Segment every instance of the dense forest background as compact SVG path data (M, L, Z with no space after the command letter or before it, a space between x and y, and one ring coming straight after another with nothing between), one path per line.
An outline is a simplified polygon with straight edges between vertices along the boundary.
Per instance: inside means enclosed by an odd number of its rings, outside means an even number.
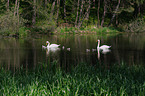
M110 27L111 26L117 28L119 28L127 32L133 32L144 31L145 21L145 0L0 0L0 33L3 34L16 34L21 32L21 33L25 34L25 30L29 28L45 30L45 32L53 31L56 27L72 27L79 28L88 26L92 26L92 25L98 28L106 27Z

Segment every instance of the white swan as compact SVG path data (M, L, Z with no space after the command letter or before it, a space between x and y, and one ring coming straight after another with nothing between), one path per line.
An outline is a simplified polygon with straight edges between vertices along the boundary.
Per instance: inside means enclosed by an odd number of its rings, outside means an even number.
M42 44L42 49L46 49L47 47L43 45Z
M98 44L97 49L106 50L104 49L108 49L112 46L105 45L99 46L100 44L100 40L98 40Z
M90 52L90 49L86 49L86 52Z
M61 45L53 44L50 45L49 41L46 41L47 48L57 48Z
M68 51L70 51L70 48L67 48Z

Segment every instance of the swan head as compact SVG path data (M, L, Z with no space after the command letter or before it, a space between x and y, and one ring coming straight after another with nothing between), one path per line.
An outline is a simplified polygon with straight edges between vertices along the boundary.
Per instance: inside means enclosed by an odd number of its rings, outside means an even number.
M96 42L100 42L99 38L97 41L96 39Z
M46 41L46 45L50 45L49 41Z

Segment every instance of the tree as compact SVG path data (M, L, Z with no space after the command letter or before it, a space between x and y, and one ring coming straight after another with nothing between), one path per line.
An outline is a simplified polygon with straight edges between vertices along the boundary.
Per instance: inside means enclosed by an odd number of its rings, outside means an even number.
M77 14L75 22L75 27L76 27L80 28L85 18L87 21L89 17L89 12L91 4L91 0L87 1L82 0L81 4L81 8L79 13L79 2L78 0L77 10ZM78 17L79 14L79 19Z
M60 0L57 0L57 12L56 19L56 23L58 20L59 13L60 5Z
M87 21L89 17L89 12L91 4L91 0L88 1L88 6L85 13L82 18L81 22L79 23L78 28L80 28L85 18Z
M102 16L101 27L103 27L105 17L107 10L107 4L106 0L104 0L104 11Z
M78 0L77 5L77 12L75 22L75 27L77 27L78 18L79 12L79 6L80 0Z
M36 0L33 0L33 13L32 22L32 26L33 28L36 22Z
M66 17L66 0L63 0L63 5L64 9L63 7L64 14L64 18L65 22L67 22Z
M19 1L15 0L15 5L14 12L14 16L16 15L17 9L16 11L17 7L17 2Z
M118 0L118 3L116 7L112 17L108 25L109 26L110 26L114 19L116 15L119 8L120 2L120 0Z
M98 0L98 12L97 10L98 21L97 25L99 28L100 24L100 20L99 16L100 4L100 0Z
M7 11L9 11L9 0L7 2Z
M50 18L49 22L52 22L54 12L54 8L55 6L56 0L54 0L52 6L51 5L51 10L50 17L48 18Z

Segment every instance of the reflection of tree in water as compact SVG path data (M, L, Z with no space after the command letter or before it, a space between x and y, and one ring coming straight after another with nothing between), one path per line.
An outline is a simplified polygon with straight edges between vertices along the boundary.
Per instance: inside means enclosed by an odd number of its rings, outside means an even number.
M20 67L19 63L20 65L20 58L21 60L20 53L21 49L20 51L20 45L16 43L19 42L14 38L10 38L12 39L4 40L0 40L0 44L1 50L0 54L1 52L0 62L1 60L0 65L1 63L3 67L4 65L7 71L8 70L12 68L13 68L13 71L15 71L15 67L17 69L21 68Z
M58 62L57 66L60 67L64 68L66 71L70 71L71 67L71 66L75 66L79 63L82 62L86 62L90 64L90 65L94 65L98 63L102 64L102 63L107 66L111 66L111 64L119 64L122 62L124 62L131 65L134 64L143 64L145 55L144 54L145 44L145 40L144 35L139 34L135 34L131 35L126 34L124 35L120 35L105 39L103 37L94 35L80 35L70 36L72 35L61 37L58 36L54 38L52 36L50 42L60 44L60 50L55 51L51 50L51 51L42 50L41 47L46 41L45 38L43 41L35 39L29 40L18 40L13 38L9 39L4 39L0 40L0 55L1 53L0 60L0 66L5 66L6 71L7 70L11 69L11 70L15 71L15 69L19 69L22 67L26 68L35 69L37 65L45 64L49 64L49 66L51 66L51 62L56 61ZM96 40L98 40L98 38L102 40L102 44L107 44L112 46L111 48L111 52L104 54L100 53L100 59L98 59L98 55L97 50L95 51L91 49L95 49L97 45ZM67 50L67 48L69 48L72 50ZM86 51L87 48L90 51ZM64 49L61 47L64 46Z
M119 51L114 53L114 54L116 53L120 54L115 56L118 56L120 61L125 60L123 61L127 61L125 62L130 65L135 64L143 64L144 59L143 61L144 56L143 53L145 51L143 51L145 47L145 34L143 33L129 33L131 34L118 35L120 36L115 38L117 39L113 39L116 41L114 41L116 46L117 46L116 51Z
M0 61L1 66L5 67L6 70L13 70L13 71L17 70L15 69L20 70L21 66L22 67L27 69L29 66L29 68L33 66L34 66L37 61L36 60L36 55L37 53L35 49L32 49L32 47L35 48L34 46L36 45L32 44L29 43L31 42L18 40L14 38L10 38L12 39L4 40L0 40L0 45L1 49L0 54L1 54ZM33 60L29 57L34 57ZM34 45L32 46L30 45Z
M57 61L58 64L60 60L59 59L60 55L59 57L60 52L60 48L51 48L49 49L45 49L46 53L46 64L49 64L54 61Z

